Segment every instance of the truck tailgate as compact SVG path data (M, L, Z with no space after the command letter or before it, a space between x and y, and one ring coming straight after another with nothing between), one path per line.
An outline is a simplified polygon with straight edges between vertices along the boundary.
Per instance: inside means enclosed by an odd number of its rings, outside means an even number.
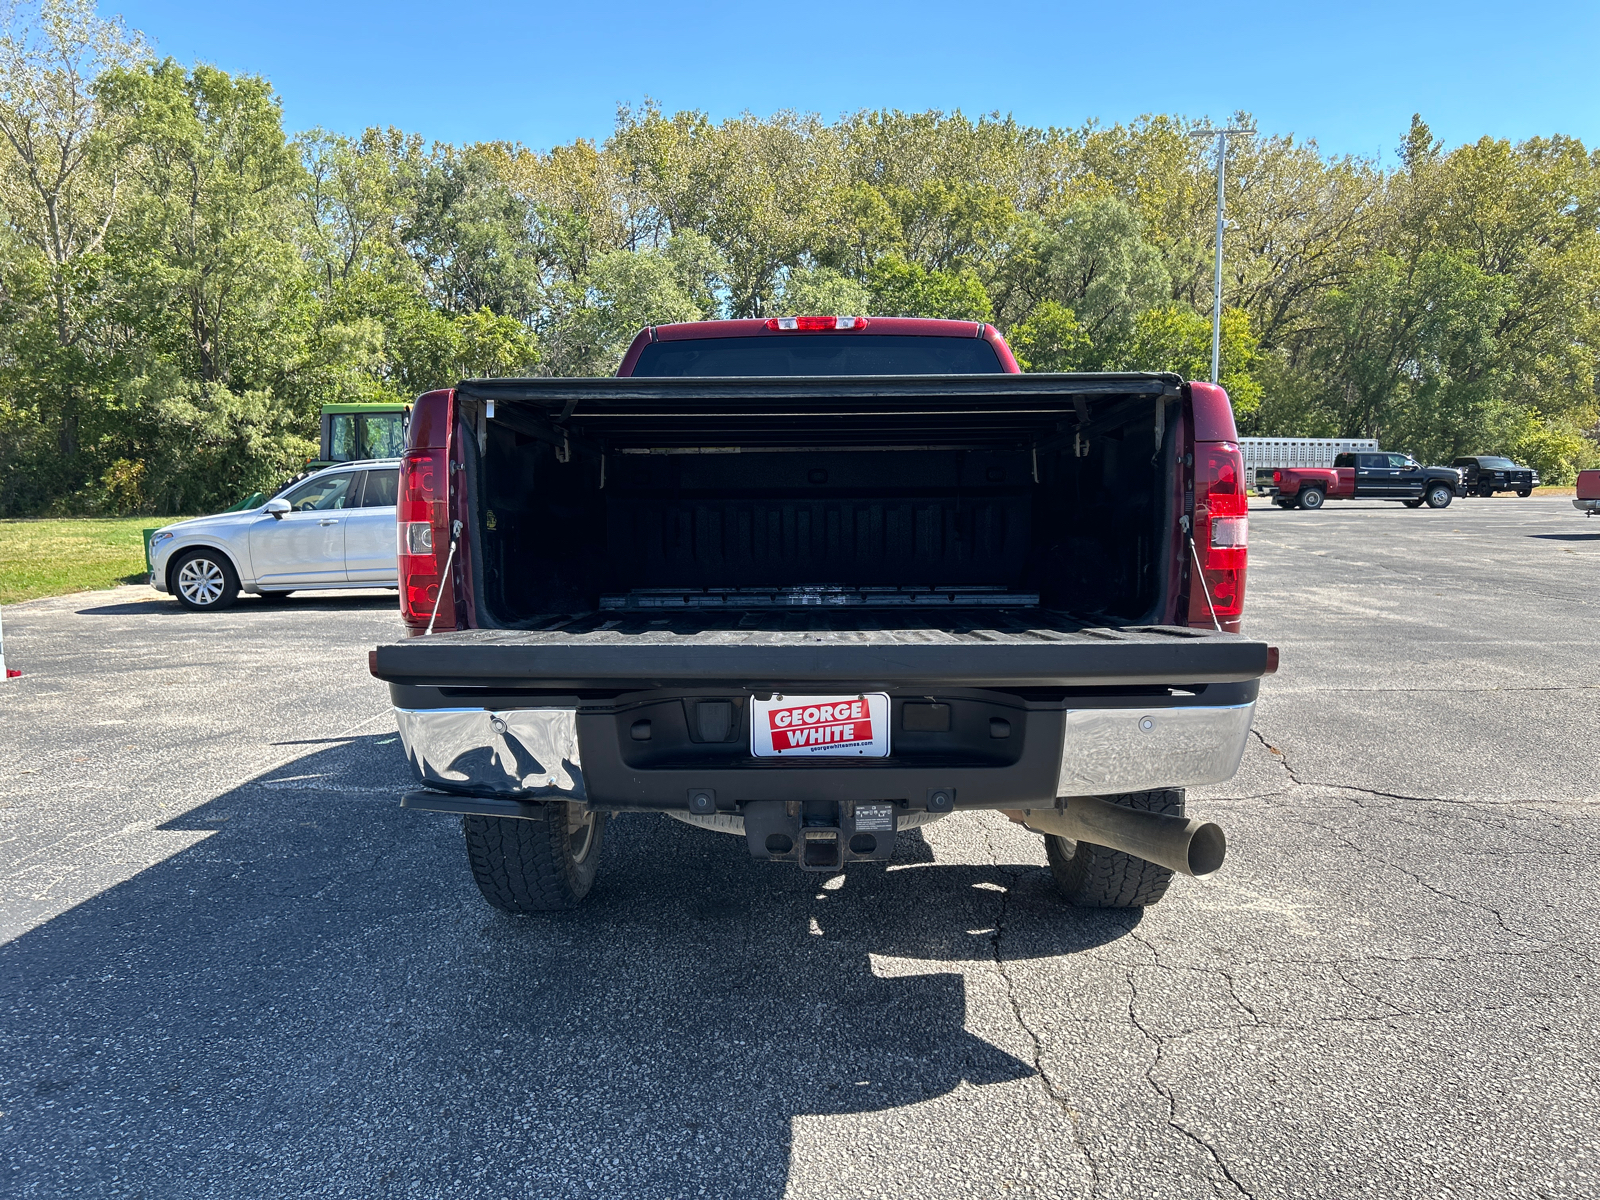
M746 614L685 614L661 619L600 611L535 630L471 630L410 639L380 646L371 657L372 674L390 683L450 687L617 689L765 684L1001 687L1174 686L1245 681L1263 676L1268 666L1268 644L1248 637L1169 626L1089 628L1051 614L992 613L921 623L879 621L860 613Z

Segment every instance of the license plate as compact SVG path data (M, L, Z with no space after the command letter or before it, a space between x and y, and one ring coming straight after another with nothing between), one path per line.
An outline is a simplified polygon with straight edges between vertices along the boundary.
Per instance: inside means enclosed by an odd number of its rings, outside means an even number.
M758 757L886 757L889 753L889 696L881 692L823 696L774 696L768 700L752 699L751 753Z

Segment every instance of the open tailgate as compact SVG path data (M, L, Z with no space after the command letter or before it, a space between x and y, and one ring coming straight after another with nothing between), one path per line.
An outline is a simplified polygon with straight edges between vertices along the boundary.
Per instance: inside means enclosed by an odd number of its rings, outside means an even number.
M408 639L380 646L371 655L372 674L387 682L419 686L644 690L677 686L841 685L1007 687L1177 686L1244 681L1261 677L1268 669L1268 643L1244 636L1165 626L1088 629L1075 632L935 629L746 631L731 629L675 631L670 625L647 632L532 630L473 630Z

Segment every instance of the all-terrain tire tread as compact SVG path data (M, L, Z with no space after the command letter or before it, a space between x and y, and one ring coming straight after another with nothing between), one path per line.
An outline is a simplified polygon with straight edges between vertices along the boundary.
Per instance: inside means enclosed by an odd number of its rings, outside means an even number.
M1065 898L1075 906L1105 908L1141 908L1157 904L1166 894L1174 873L1170 870L1127 853L1085 842L1074 842L1052 835L1045 836L1047 858L1053 875ZM1152 791L1105 797L1108 801L1141 810L1182 816L1184 809L1183 789L1163 789Z
M591 888L594 872L592 866L586 871L573 864L567 852L566 812L564 804L544 804L540 818L530 819L471 815L463 816L463 831L471 873L486 901L499 910L514 914L568 910L577 906ZM596 846L590 851L590 863L599 852L600 824L595 829Z

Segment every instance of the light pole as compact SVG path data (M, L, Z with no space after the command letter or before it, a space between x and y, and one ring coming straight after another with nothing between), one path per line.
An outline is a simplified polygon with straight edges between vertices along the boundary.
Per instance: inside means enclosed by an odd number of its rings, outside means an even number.
M1254 136L1256 129L1243 127L1215 128L1209 126L1190 131L1189 136L1215 138L1217 163L1217 217L1214 256L1214 278L1211 383L1219 382L1220 352L1220 316L1222 292L1223 243L1225 224L1225 200L1224 193L1226 144L1228 136Z

